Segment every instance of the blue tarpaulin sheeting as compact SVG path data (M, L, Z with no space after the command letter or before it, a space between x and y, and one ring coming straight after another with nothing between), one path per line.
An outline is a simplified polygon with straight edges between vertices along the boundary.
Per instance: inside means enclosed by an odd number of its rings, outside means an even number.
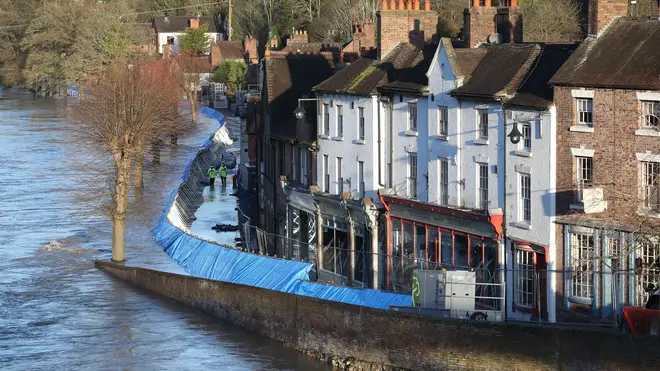
M167 217L167 213L178 193L174 191L169 199L161 220L153 231L156 240L163 248L166 253L192 275L210 279L252 286L304 296L381 309L386 309L390 306L412 306L412 300L410 295L367 289L352 288L329 285L307 281L312 266L308 263L272 258L236 250L205 241L187 234L170 223ZM205 116L219 120L221 128L225 123L225 117L217 111L204 107L202 112ZM191 160L188 164L182 178L185 183L190 176ZM202 150L210 148L212 143L209 139Z

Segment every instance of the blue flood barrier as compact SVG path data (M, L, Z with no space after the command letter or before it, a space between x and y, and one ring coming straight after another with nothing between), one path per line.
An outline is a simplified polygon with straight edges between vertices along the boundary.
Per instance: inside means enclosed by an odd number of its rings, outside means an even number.
M251 286L309 297L386 310L391 306L412 306L412 297L408 295L369 289L343 287L308 281L312 265L308 263L273 258L241 251L209 242L190 235L170 223L167 216L181 188L190 177L190 171L195 158L188 162L184 172L181 185L171 193L159 222L153 230L154 238L168 255L192 275L209 279ZM222 114L205 106L201 111L205 116L218 120L220 124L219 130L226 122ZM209 138L195 156L212 146L213 140Z

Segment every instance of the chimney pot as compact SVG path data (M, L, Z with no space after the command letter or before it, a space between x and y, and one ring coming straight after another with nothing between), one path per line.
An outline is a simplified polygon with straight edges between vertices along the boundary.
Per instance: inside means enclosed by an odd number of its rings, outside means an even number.
M490 0L485 0L485 7L492 7L492 1Z
M518 7L518 0L510 0L511 2L510 8L511 7Z
M388 10L388 0L382 0L381 10Z
M426 11L430 11L431 9L431 5L430 0L425 0L424 5L424 10Z
M475 8L480 6L480 0L472 0L472 7Z
M414 0L413 7L414 10L420 10L420 0Z
M398 10L405 10L405 0L399 0L398 5Z
M395 0L390 0L390 10L396 10L397 8L397 1Z
M407 0L406 7L407 10L413 10L413 7L412 0Z

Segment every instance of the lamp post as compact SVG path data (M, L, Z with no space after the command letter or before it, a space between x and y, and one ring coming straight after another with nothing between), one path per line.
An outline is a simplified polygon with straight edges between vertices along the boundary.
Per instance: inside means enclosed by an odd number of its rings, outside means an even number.
M302 104L303 101L319 101L322 99L316 98L299 98L298 101L298 105L296 109L294 112L295 117L299 120L303 120L306 116L306 112Z

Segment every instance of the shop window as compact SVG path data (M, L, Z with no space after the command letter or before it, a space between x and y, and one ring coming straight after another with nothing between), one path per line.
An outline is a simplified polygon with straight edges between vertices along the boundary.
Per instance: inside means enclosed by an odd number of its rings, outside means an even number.
M594 238L593 234L571 233L571 264L573 272L571 280L571 287L570 294L574 297L591 299L593 292L593 284L594 244Z
M467 236L458 234L454 234L454 260L453 264L459 268L463 268L463 269L468 267L468 241Z
M428 259L427 269L439 269L438 265L440 252L440 238L439 233L437 228L428 227L428 235L427 248L426 248Z
M367 249L365 245L365 240L362 229L356 226L356 229L354 237L355 249L355 256L354 277L355 281L365 283L365 272L369 271L365 265L368 260L366 257Z
M535 271L534 267L535 263L535 255L533 251L520 247L515 250L514 281L514 303L518 306L530 308L534 307L534 277Z
M652 284L657 286L660 281L660 264L659 260L660 256L660 244L656 241L648 241L645 239L637 244L635 267L636 271L635 280L636 301L633 305L640 306L644 306L649 296L653 293L646 290Z
M452 233L447 231L442 231L441 234L440 244L441 246L441 262L444 267L450 267L454 265L453 257L452 244Z
M427 261L427 251L426 246L427 248L426 237L426 226L422 225L418 225L415 227L416 231L416 237L415 241L416 245L416 257L415 262L417 266L421 268L423 262Z

